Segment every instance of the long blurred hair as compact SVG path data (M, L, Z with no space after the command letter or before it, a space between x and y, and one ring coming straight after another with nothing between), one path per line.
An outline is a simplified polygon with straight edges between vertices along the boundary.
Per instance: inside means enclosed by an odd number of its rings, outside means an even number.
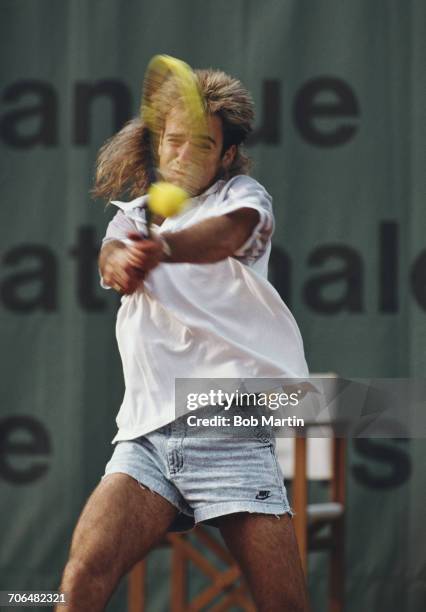
M109 200L120 197L135 198L145 193L148 187L148 178L146 170L149 151L148 130L141 118L135 118L128 122L120 131L105 142L98 154L94 187L92 191L93 197ZM223 130L223 145L222 154L232 145L236 145L236 154L232 163L221 178L228 179L239 174L248 174L251 166L250 160L243 149L243 144L253 128L254 114L254 105L251 97L240 81L219 70L206 69L194 71L197 77L207 113L221 117ZM168 108L164 108L162 114L165 120L168 111L179 103L175 91L170 90L165 97L164 91L161 100L167 100Z

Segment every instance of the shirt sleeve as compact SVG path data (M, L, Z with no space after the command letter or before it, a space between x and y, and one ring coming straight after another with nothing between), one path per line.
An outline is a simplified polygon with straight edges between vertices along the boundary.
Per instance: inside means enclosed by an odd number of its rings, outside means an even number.
M227 188L224 194L223 200L218 207L217 214L227 214L242 208L251 208L255 210L259 213L259 219L251 234L247 240L233 255L244 263L252 263L261 257L265 252L270 242L274 229L274 220L272 206L272 198L259 182L247 176L237 176L227 184Z
M102 241L102 245L113 240L118 240L124 242L128 241L128 232L138 232L136 225L133 221L126 216L122 210L118 210L114 217L109 223L107 227L106 233Z

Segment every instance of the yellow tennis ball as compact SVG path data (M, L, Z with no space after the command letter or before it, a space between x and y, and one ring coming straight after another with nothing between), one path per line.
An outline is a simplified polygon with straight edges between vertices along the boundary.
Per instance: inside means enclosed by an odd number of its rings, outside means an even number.
M163 217L169 217L178 214L183 208L185 202L189 197L186 191L179 187L167 182L159 182L152 184L148 192L148 205L152 212Z

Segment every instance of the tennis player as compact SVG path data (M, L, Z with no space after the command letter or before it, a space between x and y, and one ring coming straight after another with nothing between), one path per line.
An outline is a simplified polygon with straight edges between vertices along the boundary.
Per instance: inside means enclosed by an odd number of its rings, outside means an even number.
M167 115L158 150L159 168L163 179L185 188L191 175L192 195L189 207L175 217L157 220L157 231L148 239L140 239L146 231L146 129L141 120L132 120L100 150L94 195L110 200L118 209L107 229L99 259L102 287L116 289L122 296L116 328L125 381L125 394L117 419L118 431L113 441L114 450L101 481L88 500L75 529L61 588L69 597L68 611L102 611L122 576L160 542L168 530L186 530L201 522L215 525L246 576L258 611L299 612L307 610L305 585L291 518L292 514L276 456L273 436L268 428L257 427L254 435L221 439L194 435L184 416L176 418L174 399L175 378L242 379L273 377L306 377L308 373L301 336L292 315L266 277L274 223L270 196L261 184L249 176L249 161L241 147L251 131L254 116L252 99L239 81L217 70L195 71L208 111L208 133L194 141L184 110L177 103ZM202 168L195 165L197 146L204 149Z

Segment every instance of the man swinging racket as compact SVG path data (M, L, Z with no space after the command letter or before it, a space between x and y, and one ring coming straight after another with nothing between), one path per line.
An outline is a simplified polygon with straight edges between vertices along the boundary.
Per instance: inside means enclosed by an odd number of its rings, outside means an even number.
M252 129L254 115L251 97L239 81L220 71L209 69L192 72L205 108L205 130L194 130L193 116L172 81L166 79L160 96L148 98L161 120L156 138L150 131L148 112L129 123L102 147L99 155L94 195L110 200L124 196L131 201L112 201L118 210L108 226L98 261L103 285L122 294L117 320L117 339L123 365L126 392L118 416L114 451L102 479L87 502L75 530L60 589L68 594L68 610L81 612L103 610L121 578L170 531L186 530L200 521L215 524L246 577L258 610L272 612L305 612L307 608L305 588L283 477L277 462L274 439L266 429L253 436L222 439L192 435L183 417L176 418L174 395L176 378L212 379L291 378L308 376L302 340L294 318L266 277L274 223L270 196L262 185L248 175L249 161L241 147ZM152 146L159 177L190 194L188 205L173 217L149 219L146 194L151 181L150 152Z

